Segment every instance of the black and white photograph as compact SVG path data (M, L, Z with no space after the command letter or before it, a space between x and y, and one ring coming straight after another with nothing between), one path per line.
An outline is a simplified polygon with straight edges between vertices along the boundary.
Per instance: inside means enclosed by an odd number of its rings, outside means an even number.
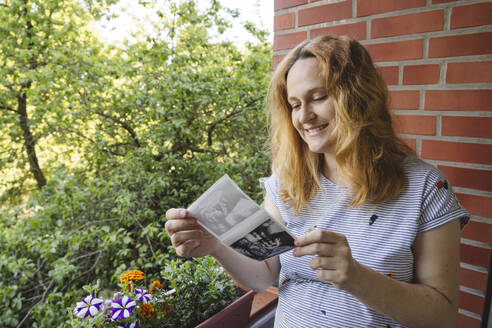
M200 223L210 231L219 236L231 229L236 225L260 209L257 204L246 196L238 186L231 180L229 176L225 175L213 185L196 201L190 206L189 210L192 215L196 216Z
M243 237L238 240L231 245L232 248L244 255L259 261L272 257L294 248L294 239L282 226L282 225L269 218L256 228Z
M197 199L188 209L191 216L197 218L198 222L213 235L219 238L221 242L246 256L259 261L275 256L289 250L294 247L294 237L282 224L274 220L268 213L245 194L228 175L224 175Z
M237 202L231 212L225 217L225 221L232 226L237 224L245 219L257 211L259 207L255 203L248 199L242 198Z

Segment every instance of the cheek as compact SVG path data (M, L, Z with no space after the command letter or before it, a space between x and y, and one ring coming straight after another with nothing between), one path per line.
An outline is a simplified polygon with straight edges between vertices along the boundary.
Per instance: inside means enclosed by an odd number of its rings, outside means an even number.
M297 116L293 111L291 114L291 120L292 124L297 131L298 129L299 123L297 117Z
M294 128L296 134L300 141L304 140L304 137L302 131L302 126L297 118L297 115L292 114L291 117L291 121Z
M335 110L333 110L330 114L329 120L330 124L335 125L336 121L336 115L337 117Z

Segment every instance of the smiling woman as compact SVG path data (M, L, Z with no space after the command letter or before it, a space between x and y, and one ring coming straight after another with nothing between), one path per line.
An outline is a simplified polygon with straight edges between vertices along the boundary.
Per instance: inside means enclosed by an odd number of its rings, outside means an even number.
M293 254L280 254L279 303L276 315L276 327L299 326L335 326L343 327L366 326L451 326L456 314L459 231L457 222L465 223L469 216L450 191L435 186L445 178L436 169L414 157L414 153L394 133L389 112L386 85L378 73L367 51L356 41L349 38L328 35L304 42L287 54L276 70L270 85L270 106L272 118L272 141L275 154L273 161L274 174L265 184L270 199L282 218L298 237ZM291 313L304 313L302 319ZM425 299L433 300L426 304Z
M315 58L308 58L297 61L290 70L287 82L288 100L292 110L292 122L299 135L313 153L323 153L332 152L333 139L331 135L335 125L335 103L332 97L329 97L326 89L321 66Z
M297 214L303 203L314 195L320 184L317 173L321 164L323 175L333 181L350 187L353 194L351 205L361 205L368 200L376 202L384 202L398 195L404 187L405 179L400 163L405 156L414 153L393 131L389 111L386 85L374 66L368 53L359 43L342 38L326 37L322 40L318 39L302 43L285 58L272 78L270 96L273 127L272 140L276 153L274 163L283 182L283 200L291 200ZM290 169L280 169L285 166Z
M273 152L273 175L263 180L266 191L265 208L272 217L285 224L296 237L294 250L258 263L243 257L217 241L204 238L200 228L193 225L194 218L182 211L168 210L166 229L182 254L212 254L240 284L262 291L278 278L280 285L275 327L452 327L457 314L459 257L459 229L467 222L469 215L460 205L445 178L437 169L415 157L413 152L395 135L389 112L386 86L364 47L354 39L328 35L303 42L287 54L277 68L270 83L269 103Z

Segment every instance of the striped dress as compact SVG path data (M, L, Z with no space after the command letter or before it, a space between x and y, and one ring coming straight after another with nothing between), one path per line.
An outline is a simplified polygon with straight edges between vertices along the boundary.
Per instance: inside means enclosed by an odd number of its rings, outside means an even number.
M417 235L456 219L461 219L463 229L470 215L460 206L448 182L439 170L417 158L408 156L404 162L404 167L408 181L406 189L396 198L383 204L373 205L369 204L356 208L348 208L350 197L345 187L338 186L321 175L320 179L323 190L318 190L317 194L311 199L310 204L314 211L303 209L298 217L280 200L278 179L275 175L263 180L266 191L279 210L289 229L295 236L304 235L311 228L327 229L345 235L349 243L354 259L380 273L405 282L412 282L414 259L411 247ZM405 327L368 308L347 292L336 289L331 283L318 279L314 270L308 266L312 256L294 257L291 250L280 255L279 298L276 315L275 327L315 328L322 327Z

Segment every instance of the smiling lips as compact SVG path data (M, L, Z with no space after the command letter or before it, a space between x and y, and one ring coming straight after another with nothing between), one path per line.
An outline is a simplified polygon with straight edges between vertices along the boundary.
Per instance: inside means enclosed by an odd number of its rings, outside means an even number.
M327 123L322 125L321 125L317 127L306 129L305 130L308 136L312 136L317 134L326 128L329 124Z

